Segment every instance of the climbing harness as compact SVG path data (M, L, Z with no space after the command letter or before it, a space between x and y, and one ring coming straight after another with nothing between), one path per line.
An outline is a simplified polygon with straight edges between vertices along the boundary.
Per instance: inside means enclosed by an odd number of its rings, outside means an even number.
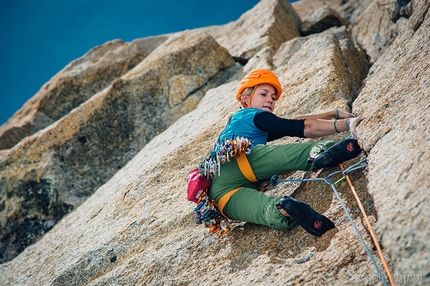
M321 181L326 183L331 186L335 194L346 214L353 227L359 238L369 257L384 285L388 285L387 284L381 271L374 259L361 234L358 229L345 205L338 192L334 185L342 181L346 178L348 174L354 171L362 169L368 166L368 162L366 158L352 165L346 169L333 172L324 178L297 179L291 179L281 180L278 175L272 176L270 180L271 185L276 186L280 182L304 182ZM332 177L339 174L343 175L340 179L333 183L331 180ZM386 268L387 273L390 278L392 274L388 274L390 270ZM375 239L375 244L378 245ZM391 285L394 285L393 281Z
M247 159L246 155L250 153L253 146L253 142L246 138L240 137L235 139L228 139L221 142L217 141L214 150L211 150L210 155L205 157L203 161L199 163L197 168L192 169L186 177L191 179L187 179L188 187L188 200L197 202L197 206L193 209L194 215L194 220L197 225L203 225L209 229L209 233L213 233L220 232L220 236L226 234L231 228L228 217L224 215L223 211L224 207L230 198L239 188L233 190L224 195L217 203L208 196L208 189L211 179L220 174L220 168L223 163L230 162L233 158L237 159L239 167L246 178L251 181L258 182ZM194 173L197 169L200 174L197 178Z
M250 139L239 137L235 139L227 139L222 142L216 142L215 150L211 150L209 155L206 158L205 156L203 161L199 163L198 167L201 174L209 179L213 176L220 175L220 171L221 165L232 160L232 158L238 158L242 153L246 154L250 153L254 144Z

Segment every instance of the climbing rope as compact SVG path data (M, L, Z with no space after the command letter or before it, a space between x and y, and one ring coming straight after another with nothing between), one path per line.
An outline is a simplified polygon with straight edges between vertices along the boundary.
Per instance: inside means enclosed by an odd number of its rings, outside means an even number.
M354 229L358 236L370 259L375 268L376 271L384 285L388 285L387 284L381 271L373 257L362 236L357 227L344 203L334 185L342 181L346 178L348 174L352 172L366 167L368 163L366 158L352 165L348 168L344 170L336 171L323 178L297 179L293 179L281 180L278 175L271 176L270 182L274 187L280 182L304 182L321 181L326 183L331 186L335 194L346 214ZM341 173L342 178L333 183L330 178ZM393 285L391 274L389 271L388 267L384 270L386 270L392 284ZM375 245L380 245L375 241L374 239ZM364 209L362 211L364 214ZM382 260L383 254L381 258Z
M391 285L394 286L394 281L391 273L385 258L383 255L380 245L377 239L373 229L371 225L367 215L361 202L352 184L352 182L348 175L349 174L345 174L345 177L356 200L358 204L366 223L370 233L373 241L377 249L379 255L384 267ZM340 170L344 170L344 168L341 163L340 165L339 163Z

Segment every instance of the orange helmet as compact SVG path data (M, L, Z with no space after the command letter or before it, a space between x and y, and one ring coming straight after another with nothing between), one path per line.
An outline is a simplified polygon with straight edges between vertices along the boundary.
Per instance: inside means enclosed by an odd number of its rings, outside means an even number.
M276 90L276 100L278 100L282 92L282 88L280 83L276 75L272 72L268 70L264 69L257 69L250 72L244 77L240 83L240 86L237 92L236 97L237 100L240 101L240 96L246 88L252 87L256 87L258 85L265 84L269 84L273 86ZM255 91L255 88L250 97L251 101Z

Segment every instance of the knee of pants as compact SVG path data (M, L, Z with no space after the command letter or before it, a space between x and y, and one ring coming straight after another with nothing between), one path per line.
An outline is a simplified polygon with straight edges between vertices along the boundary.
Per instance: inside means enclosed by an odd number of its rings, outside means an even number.
M282 215L279 211L276 206L282 198L278 198L261 193L254 189L246 188L242 188L231 197L224 209L225 215L234 220L249 222L270 227L276 229L281 230L290 228L294 223L290 218Z
M271 209L266 212L267 225L274 229L279 230L285 230L291 228L295 223L295 221L289 217L286 217L280 213L281 212L277 209L276 204L283 198L278 198L280 199L276 201L274 205L270 205L267 207Z

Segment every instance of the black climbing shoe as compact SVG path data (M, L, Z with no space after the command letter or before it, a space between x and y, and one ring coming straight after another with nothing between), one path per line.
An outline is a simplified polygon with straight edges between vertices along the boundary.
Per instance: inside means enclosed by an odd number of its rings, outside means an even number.
M339 164L356 157L360 154L362 150L358 144L358 141L355 139L346 139L337 143L331 147L326 151L316 156L312 161L312 163L316 169L335 167L339 165Z
M335 227L334 223L328 218L312 209L308 204L287 197L280 201L277 207L283 209L304 229L309 233L315 236L320 236L329 230Z

